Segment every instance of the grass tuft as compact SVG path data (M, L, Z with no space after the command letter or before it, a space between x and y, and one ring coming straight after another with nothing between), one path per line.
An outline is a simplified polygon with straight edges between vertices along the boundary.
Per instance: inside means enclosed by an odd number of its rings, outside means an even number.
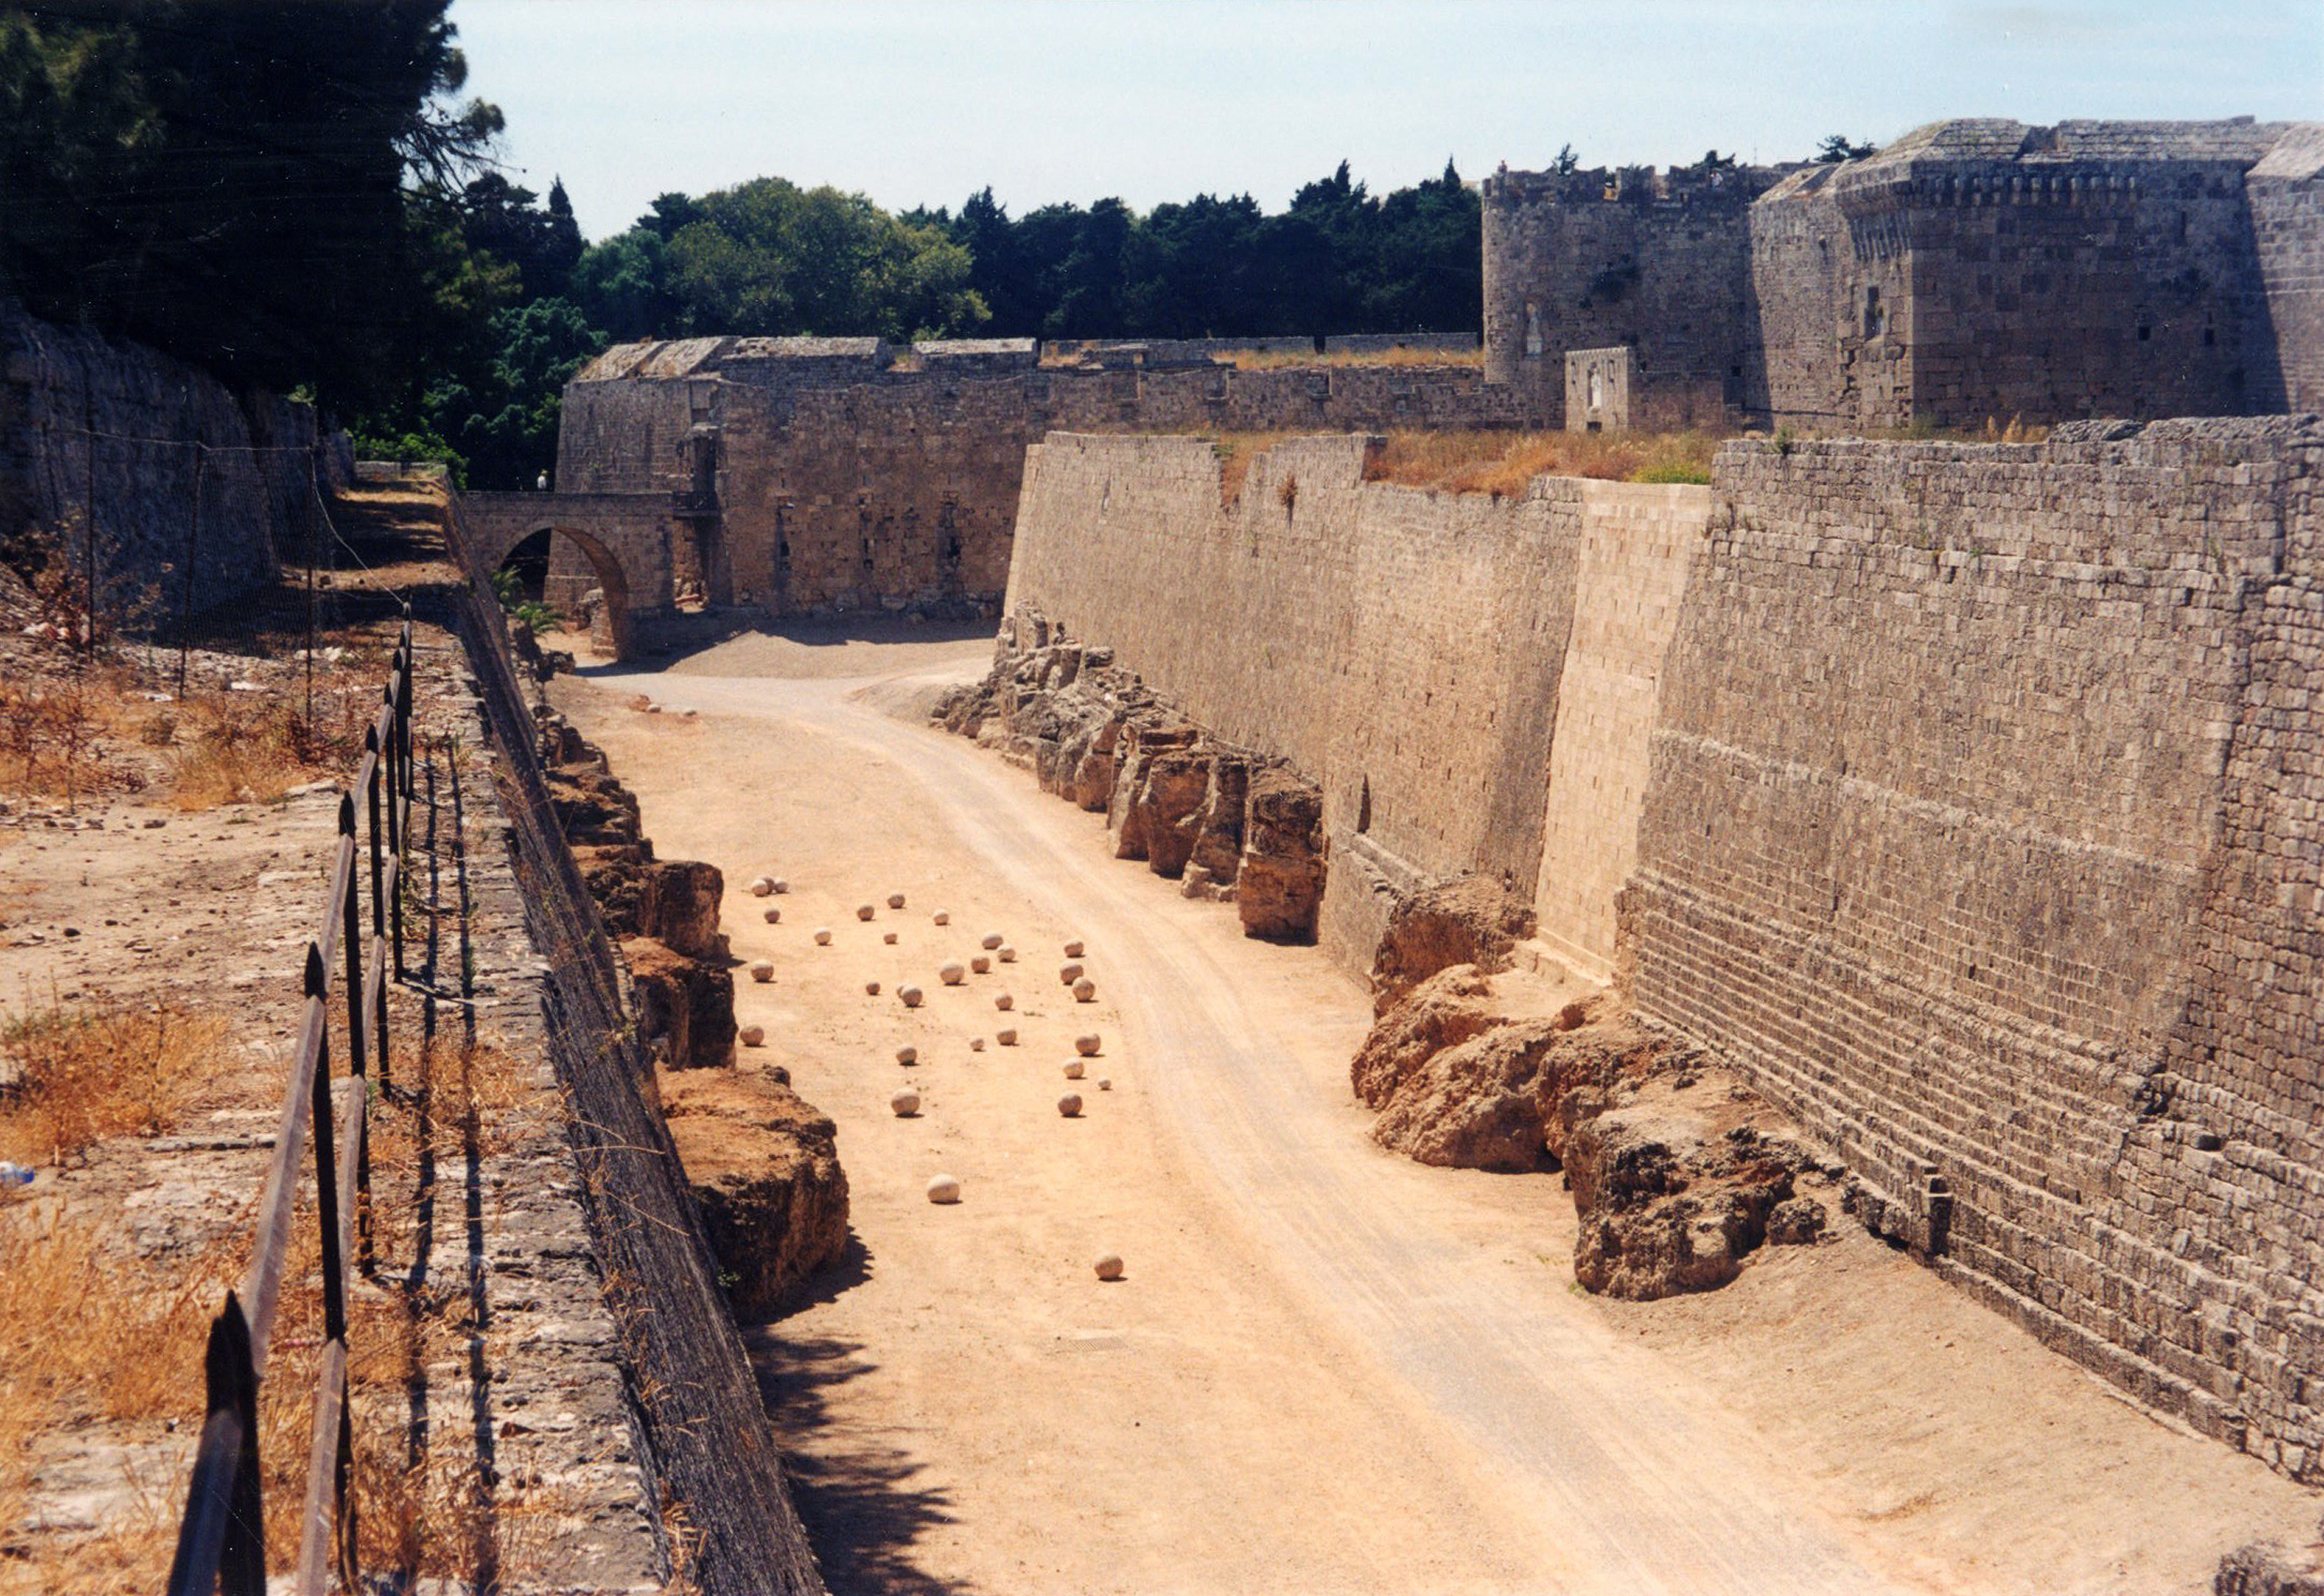
M187 1103L219 1070L229 1027L223 1017L120 1008L81 1012L55 1010L23 1016L0 1029L0 1154L22 1162L64 1164L108 1136L159 1134L171 1126Z

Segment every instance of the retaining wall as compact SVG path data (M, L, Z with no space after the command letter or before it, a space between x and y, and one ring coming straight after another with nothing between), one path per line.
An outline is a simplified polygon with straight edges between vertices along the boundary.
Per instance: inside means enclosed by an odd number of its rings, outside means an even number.
M1362 965L1396 892L1472 871L1532 892L1545 942L1581 968L1614 974L1642 1015L1718 1052L1849 1160L1866 1220L2135 1394L2305 1479L2324 1473L2312 1389L2324 1375L2324 432L2312 419L2070 426L2040 445L1730 444L1706 490L1543 480L1513 502L1364 484L1361 439L1301 440L1253 461L1235 504L1220 503L1216 463L1193 441L1052 436L1029 458L1009 600L1101 645L1217 734L1280 755L1323 785L1331 861L1323 940Z
M470 576L455 598L456 624L477 678L496 754L495 771L532 939L542 953L551 1055L567 1102L567 1124L595 1253L604 1278L659 1485L683 1507L695 1536L691 1578L713 1596L766 1591L820 1596L824 1588L782 1476L780 1457L745 1352L718 1284L718 1269L683 1183L682 1167L652 1096L652 1068L624 1005L620 967L598 912L555 816L538 758L536 722L508 649L505 623L453 499L454 540Z
M139 626L237 598L273 579L277 554L297 554L314 526L314 475L335 470L333 452L320 447L312 408L254 390L237 394L211 377L148 348L42 322L0 299L0 548L19 549L38 534L81 554L93 526L100 624Z

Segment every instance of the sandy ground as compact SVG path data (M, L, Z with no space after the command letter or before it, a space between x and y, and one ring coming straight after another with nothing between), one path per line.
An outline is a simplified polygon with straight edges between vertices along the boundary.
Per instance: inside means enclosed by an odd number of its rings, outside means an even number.
M1722 1293L1650 1305L1599 1302L1572 1284L1572 1215L1556 1178L1425 1169L1375 1148L1345 1072L1370 1011L1360 986L1314 952L1246 942L1233 917L1111 856L1100 820L1039 793L1028 774L901 716L936 678L973 675L990 641L894 632L856 640L752 634L662 671L559 678L553 694L637 791L659 852L719 863L731 882L726 923L739 957L773 959L777 981L739 990L741 1018L770 1030L742 1067L786 1062L803 1093L835 1117L853 1195L854 1246L810 1301L752 1334L771 1407L798 1468L801 1507L835 1591L1306 1592L2185 1591L2204 1590L2220 1553L2248 1539L2312 1533L2318 1496L2132 1409L2084 1373L1862 1234L1771 1255ZM954 990L932 978L992 929L1020 956ZM1055 1111L1074 1034L1103 1034L1075 1121ZM1084 937L1100 1001L1075 1005L1056 975L1064 941ZM965 1183L958 1207L930 1206L922 1189L941 1170ZM762 871L788 877L789 895L760 901L735 889ZM918 1120L893 1118L888 1093L908 1080L926 1100ZM908 907L862 924L853 910L895 890ZM1121 1252L1128 1278L1102 1286L1090 1261ZM917 1012L891 995L908 976L930 994ZM639 690L694 718L625 708Z

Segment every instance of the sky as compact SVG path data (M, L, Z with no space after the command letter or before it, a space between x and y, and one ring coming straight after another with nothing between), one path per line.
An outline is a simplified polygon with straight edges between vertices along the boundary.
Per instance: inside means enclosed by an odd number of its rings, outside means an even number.
M1688 162L1711 148L1766 162L1804 158L1831 132L1877 142L1944 116L2324 119L2324 0L2116 0L2043 4L1895 0L455 0L451 14L470 64L468 90L502 106L508 123L501 155L514 180L542 192L561 175L587 237L622 231L662 191L702 193L765 174L865 193L890 209L951 205L989 184L1013 216L1047 203L1119 196L1139 209L1203 192L1251 194L1269 211L1344 160L1378 193L1440 174L1449 156L1471 181L1500 164L1538 169L1569 142L1588 165Z

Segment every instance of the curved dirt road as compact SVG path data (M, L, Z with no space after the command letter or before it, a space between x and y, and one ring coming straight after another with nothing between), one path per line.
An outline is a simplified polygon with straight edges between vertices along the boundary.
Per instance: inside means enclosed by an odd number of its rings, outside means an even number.
M740 956L777 955L785 985L742 989L737 1006L788 1038L800 1089L838 1121L865 1258L813 1304L761 1333L774 1411L800 1457L802 1506L840 1590L1723 1592L2169 1589L2218 1552L2181 1548L2169 1584L2141 1583L2142 1534L2166 1533L2138 1471L2186 1487L2190 1464L2227 1463L2086 1390L2087 1381L1904 1265L1871 1290L1932 1293L1946 1332L1999 1333L1997 1352L1951 1378L2021 1386L1959 1421L1968 1445L2026 1412L1982 1481L1943 1435L1950 1415L1914 1410L1898 1484L1740 1419L1727 1402L1717 1343L1691 1367L1640 1338L1659 1333L1571 1287L1572 1213L1556 1181L1422 1169L1370 1144L1345 1068L1370 1015L1365 994L1314 953L1245 942L1229 909L1187 901L1140 867L1111 859L1102 826L972 744L881 712L898 681L608 672L558 696L640 794L660 851L713 858L733 881L780 857L803 877L776 927L730 896L727 920ZM1031 1058L964 1047L1000 1018L935 985L918 1030L860 989L864 973L916 971L942 954L920 911L945 898L1028 948L1013 984ZM1040 993L1065 934L1087 938L1110 1045L1093 1071L1124 1077L1065 1143L1044 1109L1059 1084L1047 1055L1094 1012ZM955 1057L923 1045L927 1124L886 1116L890 1044L930 1025L964 1027ZM2023 1482L2066 1476L2048 1446L2121 1450L2080 1502L2033 1504L2012 1524ZM2235 1475L2215 1489L2260 1519L2314 1516L2311 1499ZM909 878L916 900L883 948L848 908ZM1132 1296L1088 1286L1086 1258L1128 1235ZM917 1186L936 1162L970 1181L961 1210L929 1209ZM1886 1390L1840 1389L1857 1426L1877 1428ZM833 960L803 947L816 918L838 929ZM619 706L642 687L666 712L643 717ZM1929 1508L1956 1492L1966 1505L1941 1524ZM1916 1406L1945 1376L1905 1382Z
M1701 1596L1714 1592L1857 1595L1893 1588L1868 1570L1832 1527L1802 1506L1810 1494L1730 1446L1714 1404L1567 1300L1548 1270L1489 1272L1445 1234L1433 1204L1397 1189L1406 1170L1351 1133L1343 1073L1333 1097L1284 1062L1313 1049L1297 1029L1305 1005L1270 1002L1265 974L1237 938L1222 959L1215 938L1183 935L1187 917L1231 927L1231 910L1181 902L1150 874L1111 859L1091 835L1097 824L966 742L893 719L853 697L861 680L737 680L667 675L600 678L604 688L647 687L666 708L778 719L855 746L901 774L984 867L1015 883L1084 934L1179 1155L1218 1190L1314 1310L1373 1353L1468 1443L1537 1522L1473 1527L1541 1571L1547 1589Z

